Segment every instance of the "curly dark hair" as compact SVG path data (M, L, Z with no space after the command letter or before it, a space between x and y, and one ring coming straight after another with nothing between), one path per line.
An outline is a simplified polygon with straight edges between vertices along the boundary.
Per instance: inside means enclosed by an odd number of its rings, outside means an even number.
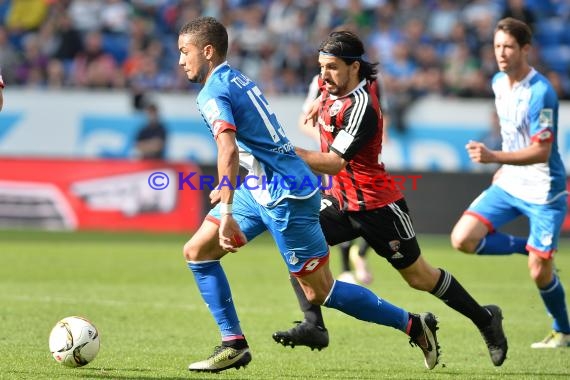
M195 45L201 48L205 47L207 45L212 45L221 58L225 58L227 56L228 46L228 35L225 26L213 17L199 17L189 22L182 26L179 32L179 35L187 34L192 35Z

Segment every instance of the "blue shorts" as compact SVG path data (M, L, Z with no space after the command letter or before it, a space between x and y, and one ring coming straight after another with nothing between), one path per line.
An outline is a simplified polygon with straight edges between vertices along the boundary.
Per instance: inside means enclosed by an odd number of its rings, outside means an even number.
M567 195L561 196L549 204L536 204L527 202L511 195L497 186L492 185L474 200L466 212L477 217L492 231L522 215L526 216L529 220L530 234L526 245L542 257L549 257L558 247L559 234L567 211Z
M249 190L240 188L234 192L233 207L233 215L249 242L267 229L274 238L281 255L291 273L296 276L300 276L310 273L328 261L329 250L319 222L319 216L321 196L319 192L306 199L285 198L272 208L264 207L255 201ZM220 221L219 204L208 213L209 220L213 219Z

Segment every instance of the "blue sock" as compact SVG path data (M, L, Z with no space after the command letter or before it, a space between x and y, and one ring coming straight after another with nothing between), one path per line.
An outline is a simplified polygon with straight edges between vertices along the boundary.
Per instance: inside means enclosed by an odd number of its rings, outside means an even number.
M565 298L565 293L562 284L559 280L557 275L554 275L552 282L544 288L538 290L541 296L548 312L553 318L553 330L567 334L570 334L570 327Z
M229 284L219 260L214 261L196 262L192 263L188 262L188 267L192 271L202 297L209 309L219 327L223 341L225 337L243 336L233 301Z
M400 330L406 332L409 316L408 312L380 298L368 289L364 287L339 281L335 281L331 292L323 305L327 307L336 309L358 319L383 325L392 327Z
M487 235L481 240L474 252L479 255L509 255L515 253L523 254L528 256L528 252L526 249L527 239L525 238L515 236L498 232L494 232Z

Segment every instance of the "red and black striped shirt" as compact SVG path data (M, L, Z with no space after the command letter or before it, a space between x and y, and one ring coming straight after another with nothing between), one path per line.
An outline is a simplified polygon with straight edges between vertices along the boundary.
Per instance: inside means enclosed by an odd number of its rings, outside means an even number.
M386 171L383 163L379 161L382 145L383 120L379 102L378 82L363 80L352 92L340 97L330 94L321 86L321 92L318 118L321 140L321 151L325 152L332 151L336 153L349 163L333 179L333 184L325 191L338 199L341 209L348 211L360 211L378 209L404 197Z

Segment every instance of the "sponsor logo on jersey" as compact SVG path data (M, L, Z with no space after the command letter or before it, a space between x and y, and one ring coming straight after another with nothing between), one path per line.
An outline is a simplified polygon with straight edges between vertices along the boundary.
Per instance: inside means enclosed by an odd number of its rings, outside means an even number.
M541 128L552 128L554 123L553 122L553 109L547 108L540 110L539 119L539 124Z
M219 109L215 100L216 99L209 99L204 105L201 109L202 112L209 124L212 124L218 117L221 113Z
M332 125L327 124L321 116L318 117L318 122L321 127L326 131L329 132L333 132L335 129L336 128Z

